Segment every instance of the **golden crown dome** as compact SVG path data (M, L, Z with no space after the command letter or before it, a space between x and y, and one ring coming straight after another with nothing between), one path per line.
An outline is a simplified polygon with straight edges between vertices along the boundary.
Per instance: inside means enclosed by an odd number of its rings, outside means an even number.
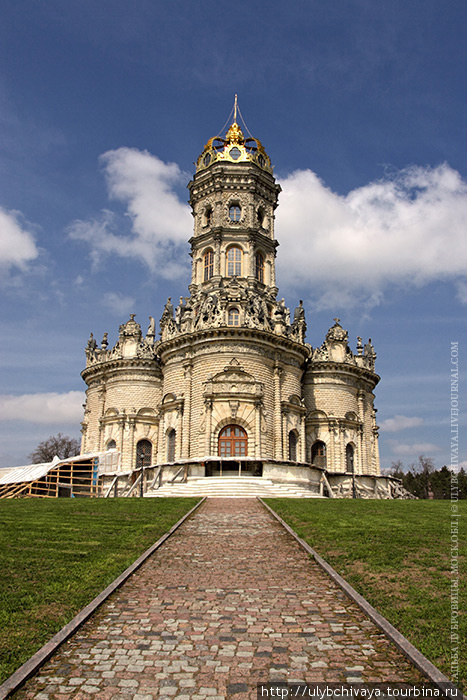
M210 167L215 163L224 162L237 163L248 162L252 162L262 169L272 174L273 170L270 159L260 141L253 137L245 138L243 132L236 120L237 106L237 96L235 96L234 119L223 139L217 136L210 139L206 144L196 163L196 173Z

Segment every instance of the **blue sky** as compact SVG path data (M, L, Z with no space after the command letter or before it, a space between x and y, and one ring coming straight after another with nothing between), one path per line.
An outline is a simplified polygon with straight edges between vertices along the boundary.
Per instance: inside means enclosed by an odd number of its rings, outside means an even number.
M119 326L133 311L145 329L150 314L159 319L166 297L188 294L190 221L186 185L205 142L220 131L231 109L235 92L250 132L264 143L283 189L276 221L279 295L292 307L305 299L309 344L318 346L337 315L355 347L357 335L372 339L378 355L376 368L382 379L376 391L382 467L400 458L407 466L421 454L434 458L437 467L450 462L450 342L459 342L461 376L462 428L465 434L465 369L467 286L467 171L466 160L467 6L463 0L390 0L304 0L228 3L223 0L39 1L2 1L0 33L0 266L2 299L0 379L0 467L23 464L38 442L59 431L78 437L84 386L79 374L84 365L84 347L91 331L115 341ZM458 458L467 463L465 442Z

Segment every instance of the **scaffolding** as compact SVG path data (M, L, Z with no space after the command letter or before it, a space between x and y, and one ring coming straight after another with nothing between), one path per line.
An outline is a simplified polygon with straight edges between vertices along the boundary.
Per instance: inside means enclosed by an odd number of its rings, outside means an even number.
M52 462L13 468L0 476L0 499L11 498L57 498L98 497L102 496L103 484L102 475L119 471L119 453L113 450L103 453L97 453L81 455L61 460L57 456Z

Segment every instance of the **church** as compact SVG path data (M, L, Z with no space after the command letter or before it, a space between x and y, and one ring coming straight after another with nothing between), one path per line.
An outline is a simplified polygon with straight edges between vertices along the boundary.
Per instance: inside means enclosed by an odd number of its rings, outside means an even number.
M268 154L259 139L245 136L237 122L236 107L234 119L224 138L210 138L197 160L195 173L188 186L194 225L190 240L192 265L189 293L175 302L168 298L160 322L160 339L153 317L145 334L133 314L119 329L118 340L111 346L106 332L99 347L92 334L86 349L86 367L81 374L87 386L82 435L82 453L118 450L123 470L147 472L147 482L155 468L163 467L165 475L175 475L183 467L188 477L220 476L231 473L300 484L322 494L324 481L328 495L355 495L356 488L377 495L379 488L391 496L388 480L380 475L376 414L373 392L380 378L375 372L375 352L371 343L358 338L354 353L349 344L348 333L336 317L321 346L313 348L306 341L306 318L302 300L292 312L278 295L275 270L277 246L273 225L280 192Z

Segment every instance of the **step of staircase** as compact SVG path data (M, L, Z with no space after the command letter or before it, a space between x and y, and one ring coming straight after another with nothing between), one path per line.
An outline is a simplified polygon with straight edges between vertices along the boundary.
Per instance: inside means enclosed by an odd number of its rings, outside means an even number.
M186 483L165 484L157 489L153 489L145 493L145 497L176 497L201 496L225 498L242 498L271 497L306 498L320 498L320 496L305 486L290 484L277 483L262 477L223 477L189 477Z

